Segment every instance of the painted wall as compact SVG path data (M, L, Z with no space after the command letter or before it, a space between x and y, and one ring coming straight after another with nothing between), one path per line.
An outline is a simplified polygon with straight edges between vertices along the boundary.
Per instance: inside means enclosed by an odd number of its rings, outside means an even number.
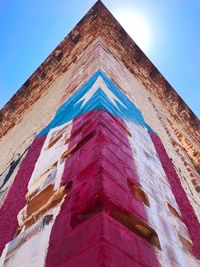
M143 93L147 106L141 104L141 92L137 93L137 80L133 83L135 90L131 91L130 80L130 73L123 76L115 81L120 84L120 89L112 81L110 75L106 75L102 66L102 70L98 70L88 78L86 82L65 102L61 105L48 125L40 129L22 162L7 195L2 204L0 211L1 266L102 266L106 264L110 266L199 266L200 250L198 239L200 232L199 222L182 186L180 180L162 143L162 134L160 139L154 126L158 120L153 112L149 114L146 109L150 106L153 111L153 105ZM52 92L37 104L37 110L43 109L41 104L50 98L55 109L62 97L53 102L52 95L58 93ZM130 95L136 92L133 99L128 98L124 93L125 88ZM38 121L41 125L48 121L47 116ZM138 102L143 107L144 116L137 106ZM98 65L104 64L99 60ZM92 74L89 68L88 75ZM63 99L67 98L63 93ZM64 90L61 85L60 90Z

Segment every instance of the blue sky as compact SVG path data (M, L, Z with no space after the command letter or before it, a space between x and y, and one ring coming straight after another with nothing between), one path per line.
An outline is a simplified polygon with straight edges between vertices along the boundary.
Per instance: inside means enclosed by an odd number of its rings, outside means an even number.
M200 116L200 17L200 1L198 0L132 0L104 0L104 2L111 12L115 14L121 22L134 39L160 71L185 101L189 105L196 115ZM96 1L90 0L75 0L71 1L63 0L34 0L30 1L22 0L0 0L0 34L1 38L0 47L0 109L44 60L85 14ZM140 28L140 39L131 30ZM134 15L141 20L139 23L135 22ZM122 20L126 17L126 21Z

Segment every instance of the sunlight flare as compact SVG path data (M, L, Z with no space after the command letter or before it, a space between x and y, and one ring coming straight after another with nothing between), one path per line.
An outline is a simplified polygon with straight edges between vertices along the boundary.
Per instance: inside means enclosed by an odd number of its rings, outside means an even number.
M144 52L148 52L151 48L152 39L152 35L150 23L146 17L142 14L135 10L127 9L120 8L115 11L114 10L114 15L119 22L126 31L136 43Z

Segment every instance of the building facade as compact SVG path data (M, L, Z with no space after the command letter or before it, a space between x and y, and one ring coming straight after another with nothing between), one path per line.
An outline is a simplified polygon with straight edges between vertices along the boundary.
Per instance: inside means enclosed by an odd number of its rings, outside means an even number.
M200 266L200 196L200 162L199 143L200 139L199 120L155 67L119 24L99 0L78 24L32 75L0 112L1 127L0 132L0 219L0 267L77 267L82 266L86 267L173 266L179 267Z

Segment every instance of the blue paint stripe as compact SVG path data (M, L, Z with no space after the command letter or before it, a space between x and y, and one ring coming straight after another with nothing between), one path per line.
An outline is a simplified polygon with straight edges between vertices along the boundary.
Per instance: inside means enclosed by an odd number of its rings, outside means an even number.
M140 111L121 91L101 70L98 70L83 86L58 109L53 120L37 135L40 136L46 134L53 128L61 125L70 121L74 119L82 114L92 110L100 109L108 111L111 114L124 120L130 120L145 127L150 131L155 133L150 126L146 124L142 115ZM83 105L83 101L80 101L88 91L94 84L99 76L100 76L108 87L116 97L124 104L122 106L118 101L114 100L117 106L117 107L113 104L100 87L87 102Z

